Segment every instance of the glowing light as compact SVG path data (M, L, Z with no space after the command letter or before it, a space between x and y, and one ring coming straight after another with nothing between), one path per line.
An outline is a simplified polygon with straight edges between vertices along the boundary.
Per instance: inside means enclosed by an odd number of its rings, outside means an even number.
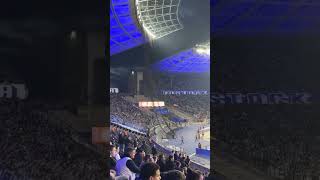
M208 49L196 49L196 52L200 54L205 54L210 55L210 50Z
M190 49L165 59L156 64L155 63L155 68L158 70L163 72L182 73L182 72L187 73L191 72L196 73L209 72L210 70L210 56L204 56L197 53L195 53L193 49Z
M210 72L210 43L208 40L208 42L201 44L195 46L195 47L188 50L183 51L177 54L170 57L166 58L159 62L154 65L155 69L163 72L180 73L199 73Z
M204 55L209 55L210 57L210 42L207 42L202 44L196 45L195 50L197 53Z

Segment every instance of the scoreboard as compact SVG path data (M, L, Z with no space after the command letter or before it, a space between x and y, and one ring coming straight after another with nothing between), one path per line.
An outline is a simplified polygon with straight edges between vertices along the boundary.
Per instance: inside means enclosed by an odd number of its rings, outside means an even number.
M164 101L142 101L144 102L139 102L139 107L164 107L165 105Z

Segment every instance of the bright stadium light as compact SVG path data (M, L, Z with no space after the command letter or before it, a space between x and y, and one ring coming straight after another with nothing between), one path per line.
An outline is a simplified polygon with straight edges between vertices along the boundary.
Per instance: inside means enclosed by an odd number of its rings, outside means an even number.
M138 20L143 29L151 39L158 39L165 36L177 31L183 29L183 27L179 20L178 14L179 10L180 0L135 0L136 4L136 11Z
M180 4L180 0L110 0L110 56L117 54L146 43L148 41L145 36L144 33L151 39L158 39L165 36L170 34L183 28L183 27L178 18L178 9Z
M155 64L154 63L154 68L159 71L161 72L180 73L201 73L210 72L210 42L208 42L201 44L197 45L193 48L180 52L174 55L164 59Z
M194 48L197 53L204 55L209 55L210 57L210 42L207 42L202 44L196 45L196 47Z

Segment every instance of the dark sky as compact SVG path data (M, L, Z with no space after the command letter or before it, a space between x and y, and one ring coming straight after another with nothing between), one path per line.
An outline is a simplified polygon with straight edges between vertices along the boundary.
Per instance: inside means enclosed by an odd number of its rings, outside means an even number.
M40 92L51 92L53 86L59 83L59 76L57 75L60 70L57 64L61 61L62 48L61 43L73 29L79 32L94 31L104 31L105 25L105 10L107 6L102 4L98 1L88 1L86 2L71 0L69 1L57 1L43 2L22 1L17 3L12 1L6 1L0 7L0 65L1 67L0 78L8 79L18 79L27 83L29 89L36 89Z
M68 33L72 30L76 30L85 31L89 29L100 29L104 32L104 16L106 7L98 1L87 2L85 3L81 1L70 0L65 2L63 1L42 2L22 1L17 4L11 1L7 1L1 5L0 10L0 59L10 59L8 60L18 59L29 60L31 64L34 55L39 54L44 51L35 50L40 46L45 46L49 48L55 48L55 43L52 41L57 37Z

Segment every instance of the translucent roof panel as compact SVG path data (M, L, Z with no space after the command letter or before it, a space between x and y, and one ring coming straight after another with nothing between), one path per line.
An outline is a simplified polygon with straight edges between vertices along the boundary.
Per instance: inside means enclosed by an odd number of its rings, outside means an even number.
M210 55L196 53L198 52L193 48L191 49L187 50L179 53L170 57L164 59L154 65L154 68L159 71L163 72L176 73L199 73L210 72Z
M181 23L180 24L178 13L180 2L180 0L136 0L136 8L138 19L145 32L153 39L157 39L163 37L184 28Z
M129 0L111 0L110 3L110 55L112 56L113 55L144 44L146 42L140 30L135 23L134 17L132 15L130 11L130 4Z

